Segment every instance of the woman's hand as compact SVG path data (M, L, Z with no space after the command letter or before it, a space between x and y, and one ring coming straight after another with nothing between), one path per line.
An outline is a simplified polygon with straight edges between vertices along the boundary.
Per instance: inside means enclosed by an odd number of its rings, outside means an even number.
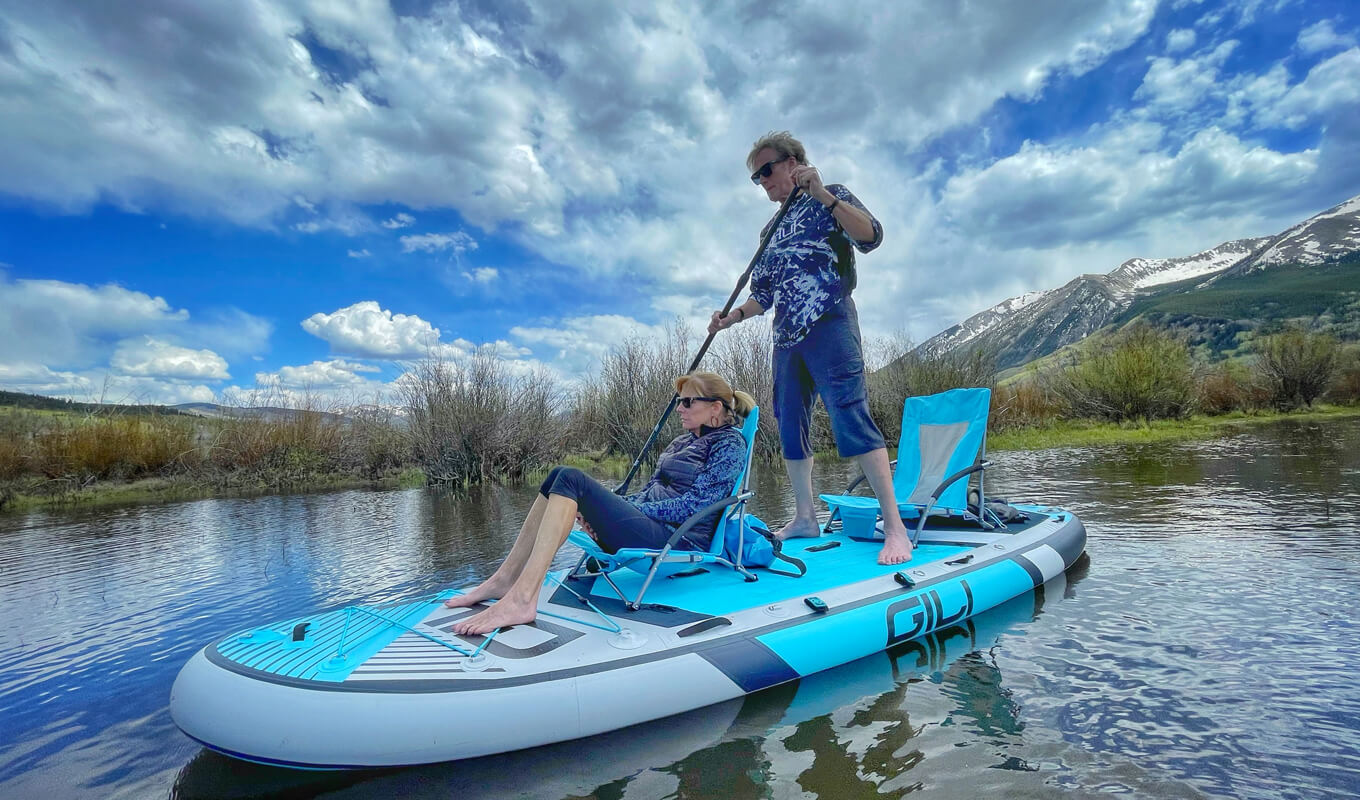
M708 333L713 334L726 329L737 323L741 316L734 311L724 316L721 311L714 311L711 317L708 327Z

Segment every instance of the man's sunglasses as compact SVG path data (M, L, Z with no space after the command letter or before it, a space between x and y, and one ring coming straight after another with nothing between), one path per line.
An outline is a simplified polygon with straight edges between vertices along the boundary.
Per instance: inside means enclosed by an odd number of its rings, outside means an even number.
M766 163L751 174L751 181L755 184L759 185L761 178L769 177L772 173L773 166L786 160L792 156L783 156L770 161Z
M693 403L698 401L711 402L721 402L721 398L713 397L681 397L678 402L682 406L687 409L691 408Z

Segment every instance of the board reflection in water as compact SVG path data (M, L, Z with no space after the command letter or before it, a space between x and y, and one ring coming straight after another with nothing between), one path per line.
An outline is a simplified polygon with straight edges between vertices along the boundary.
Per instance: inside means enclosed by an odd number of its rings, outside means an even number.
M617 798L765 796L782 785L827 797L845 797L911 786L910 770L926 757L910 743L924 725L939 724L940 709L913 709L911 686L919 681L948 682L959 687L957 707L943 710L950 715L969 718L983 735L1020 725L1001 690L1001 675L988 653L1005 635L1018 633L1041 614L1044 604L1063 598L1084 575L1089 562L1085 557L1065 575L978 616L849 664L743 698L602 735L517 752L415 768L336 772L310 772L251 764L203 750L181 770L171 794L175 798L329 797L340 798L393 797L613 797ZM876 742L862 753L852 752L845 734L846 718L852 726L874 729Z

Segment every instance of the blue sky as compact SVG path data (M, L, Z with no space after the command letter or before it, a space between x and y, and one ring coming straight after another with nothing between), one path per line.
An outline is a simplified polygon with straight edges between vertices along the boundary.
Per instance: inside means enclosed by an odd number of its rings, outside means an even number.
M868 338L902 335L919 341L1003 299L1140 257L1183 257L1231 239L1271 234L1360 192L1360 5L1344 0L1040 0L1025 3L399 2L158 2L8 4L0 18L0 388L87 399L170 403L221 400L265 386L284 401L304 394L365 401L384 397L414 359L491 349L517 370L547 369L567 381L592 373L611 345L630 335L654 335L678 318L697 330L728 294L774 207L745 178L748 146L769 129L793 130L829 182L846 183L885 224L884 246L860 259L857 301Z

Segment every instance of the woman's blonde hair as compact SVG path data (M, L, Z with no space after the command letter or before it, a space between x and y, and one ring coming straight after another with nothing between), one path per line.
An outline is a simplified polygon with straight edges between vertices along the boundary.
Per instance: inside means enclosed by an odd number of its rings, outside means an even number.
M754 398L746 392L734 390L726 379L713 372L705 371L697 371L679 376L674 381L675 392L679 394L689 387L693 387L701 396L719 398L732 421L736 422L748 415L755 406Z
M757 155L761 150L767 148L775 150L779 155L786 158L792 156L801 165L808 165L805 148L801 142L793 137L789 131L772 131L756 141L748 154L747 161L747 169L755 169L757 165L754 162Z

